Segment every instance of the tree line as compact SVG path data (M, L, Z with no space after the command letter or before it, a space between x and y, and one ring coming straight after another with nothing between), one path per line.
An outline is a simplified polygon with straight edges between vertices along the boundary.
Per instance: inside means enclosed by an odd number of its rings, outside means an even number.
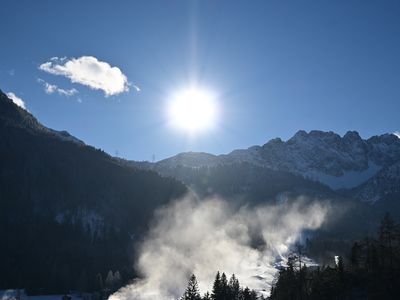
M346 257L339 256L335 258L334 266L307 267L302 261L303 252L297 250L289 256L287 267L281 269L271 289L270 300L281 300L346 299L399 299L398 290L400 283L400 225L393 220L388 213L382 220L376 238L368 237L354 243Z
M183 295L179 300L260 300L265 298L257 295L256 291L251 290L247 287L241 287L239 281L234 274L228 280L225 273L220 274L219 270L216 275L211 293L207 291L202 297L199 292L198 283L196 277L193 273L190 278L187 287Z

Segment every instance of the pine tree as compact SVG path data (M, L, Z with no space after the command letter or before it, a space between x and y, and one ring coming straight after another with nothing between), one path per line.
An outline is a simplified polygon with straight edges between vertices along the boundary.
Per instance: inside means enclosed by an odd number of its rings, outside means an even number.
M249 288L247 287L243 290L242 295L243 300L251 300L251 293Z
M216 275L215 280L213 286L211 297L211 299L216 300L221 300L221 278L219 270Z
M340 280L343 281L344 281L344 264L343 257L341 256L338 257L337 268Z
M230 279L228 285L228 299L233 300L238 300L240 295L240 285L238 280L235 276L234 274L233 274Z
M221 278L221 300L228 300L228 285L227 278L225 273L222 273Z
M122 281L120 273L118 270L114 273L114 285L118 287L121 283L121 279Z
M114 284L114 276L112 271L110 269L109 271L106 278L105 283L106 287L108 288L112 288Z
M188 285L185 291L183 297L182 295L181 300L201 300L201 299L198 287L198 283L196 278L194 274L192 274L189 280Z
M389 213L386 213L381 223L379 230L379 239L381 248L384 254L383 258L387 257L388 259L389 269L391 270L393 266L393 242L395 234L396 228L395 222L394 222ZM384 266L386 263L384 260L383 262Z

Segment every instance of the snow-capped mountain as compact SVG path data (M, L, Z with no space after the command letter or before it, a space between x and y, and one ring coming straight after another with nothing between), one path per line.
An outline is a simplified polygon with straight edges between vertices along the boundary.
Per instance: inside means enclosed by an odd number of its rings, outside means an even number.
M356 131L350 131L341 136L333 132L314 131L307 132L300 130L293 137L286 141L276 138L261 146L254 146L247 149L235 150L228 154L218 156L206 153L198 153L192 152L179 154L173 157L158 162L150 167L163 173L168 169L173 169L179 166L192 168L242 162L249 163L274 170L287 172L320 182L335 190L354 188L370 180L378 180L374 177L389 171L399 176L399 169L392 166L400 161L400 140L395 134L384 134L366 139L362 139Z
M289 172L320 181L334 189L355 187L375 175L380 169L400 160L400 140L395 135L387 134L373 137L367 140L363 140L356 131L349 131L342 137L332 132L312 131L308 133L299 130L292 138L285 142L280 139L274 139L260 147L252 147L246 150L236 150L225 156L226 161L238 160L247 161L270 168Z

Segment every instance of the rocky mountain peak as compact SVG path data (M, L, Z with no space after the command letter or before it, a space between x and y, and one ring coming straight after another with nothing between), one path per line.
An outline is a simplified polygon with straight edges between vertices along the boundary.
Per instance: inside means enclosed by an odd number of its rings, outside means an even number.
M351 141L362 141L362 139L357 131L347 131L345 135L343 137L344 140Z
M295 134L290 140L296 141L299 140L303 140L307 138L308 137L308 133L307 132L303 130L300 130L295 133Z
M386 134L374 136L368 139L368 142L375 144L383 143L387 145L391 145L393 144L400 145L400 139L394 134L390 134L388 133Z

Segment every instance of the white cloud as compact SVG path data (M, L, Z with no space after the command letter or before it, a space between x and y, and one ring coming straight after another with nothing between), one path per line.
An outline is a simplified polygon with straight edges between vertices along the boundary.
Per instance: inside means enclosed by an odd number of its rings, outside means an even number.
M74 83L78 83L89 87L96 90L102 90L106 97L129 91L129 83L127 78L118 67L112 67L108 62L99 61L96 57L90 56L81 56L83 57L67 59L65 58L52 57L49 61L44 63L39 66L39 69L54 75L61 75L67 77Z
M7 92L9 93L6 93L7 97L11 99L16 105L26 110L25 102L20 98L15 95L15 94L11 92Z
M400 132L398 131L397 131L392 134L396 135L400 140Z
M57 85L51 84L39 78L38 81L38 82L43 84L44 89L47 94L52 94L56 92L61 95L68 96L66 97L72 96L78 93L78 90L74 89L76 88L68 89L59 88Z

